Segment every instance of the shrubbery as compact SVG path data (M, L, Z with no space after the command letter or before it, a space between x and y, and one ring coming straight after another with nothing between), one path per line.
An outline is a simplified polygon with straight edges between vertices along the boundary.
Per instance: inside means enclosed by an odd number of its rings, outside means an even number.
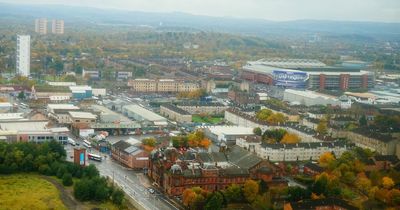
M56 176L61 179L64 186L73 186L73 177L80 179L74 184L74 194L77 199L83 201L95 200L96 201L103 201L110 200L117 205L121 205L125 196L122 191L113 187L108 183L106 178L100 177L99 172L95 166L91 165L83 168L73 163L65 161L66 153L62 145L55 141L52 141L41 144L27 143L16 143L8 144L0 141L0 174L7 174L23 172L38 172L41 174L49 176Z

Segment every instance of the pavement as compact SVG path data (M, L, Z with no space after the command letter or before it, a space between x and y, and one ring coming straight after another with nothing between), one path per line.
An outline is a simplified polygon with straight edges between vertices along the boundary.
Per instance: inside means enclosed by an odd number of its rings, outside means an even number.
M94 164L97 168L102 176L108 177L113 183L117 185L125 192L127 196L134 200L145 209L150 210L179 210L170 199L161 192L152 187L150 182L146 175L139 171L134 171L125 167L124 167L112 159L109 155L101 154L103 157L103 161L99 162L97 161L88 160L88 164ZM67 161L73 161L73 146L68 144L65 148L67 152ZM153 194L149 192L150 187L156 191ZM99 152L91 148L92 153L99 154ZM82 142L78 141L82 146Z

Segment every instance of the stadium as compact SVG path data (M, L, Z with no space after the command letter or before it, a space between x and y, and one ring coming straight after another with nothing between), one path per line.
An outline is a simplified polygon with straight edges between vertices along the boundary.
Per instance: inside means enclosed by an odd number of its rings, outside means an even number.
M375 77L373 72L362 70L359 68L339 66L328 66L321 62L316 60L300 59L263 59L261 60L248 62L243 68L241 76L244 79L254 82L277 86L285 88L331 90L366 89L373 88L375 83Z

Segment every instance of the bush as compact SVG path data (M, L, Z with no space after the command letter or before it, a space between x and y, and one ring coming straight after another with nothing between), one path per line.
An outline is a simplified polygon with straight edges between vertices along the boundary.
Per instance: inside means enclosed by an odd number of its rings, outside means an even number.
M124 199L124 195L123 191L119 189L115 189L112 194L111 197L113 203L119 205L121 205L122 204Z
M62 182L64 186L71 186L73 184L72 175L69 173L65 173L62 177Z

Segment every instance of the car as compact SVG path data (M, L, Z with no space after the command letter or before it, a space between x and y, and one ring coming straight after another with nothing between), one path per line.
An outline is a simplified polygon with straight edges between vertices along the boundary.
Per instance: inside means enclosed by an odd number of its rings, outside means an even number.
M154 194L155 192L155 190L151 188L148 189L149 193Z

